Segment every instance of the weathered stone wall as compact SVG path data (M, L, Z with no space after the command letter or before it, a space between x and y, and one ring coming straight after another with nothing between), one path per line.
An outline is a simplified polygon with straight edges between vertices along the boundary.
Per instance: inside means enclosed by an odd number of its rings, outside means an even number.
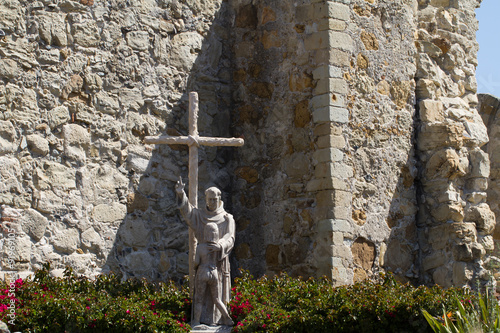
M498 110L500 109L500 98L487 94L478 94L479 103L477 107L479 113L482 118L484 123L487 127L489 139L488 143L481 148L488 154L490 162L490 175L488 180L487 197L487 202L494 214L498 223L500 216L500 155L498 154L500 147L500 119ZM500 228L497 222L493 235L495 246L491 259L487 267L492 270L497 282L497 291L500 287L500 274L499 270L500 266Z
M237 160L234 206L239 215L237 222L236 258L240 267L250 269L258 274L272 274L284 270L296 275L308 276L315 275L311 255L314 226L312 205L315 199L306 191L306 185L312 176L313 140L310 105L314 83L313 72L316 63L310 50L306 45L307 31L311 29L313 5L307 1L300 1L295 7L292 1L238 1L234 8L235 15L232 33L234 58L233 86L235 101L235 124L237 131L242 133L246 141L245 146L238 152L241 159Z
M226 20L227 3L220 1L32 1L2 0L0 4L0 28L6 35L0 39L0 97L1 177L0 197L2 219L17 228L14 254L9 254L4 246L2 270L7 270L6 259L15 255L15 270L32 271L49 260L58 275L65 265L73 266L77 272L91 275L111 269L129 276L143 276L153 279L181 278L187 271L187 228L178 217L173 189L178 174L187 177L187 150L179 147L155 147L142 144L145 135L187 133L187 90L197 90L201 98L199 130L202 134L229 136L231 101L231 55ZM215 184L227 192L231 178L225 167L230 159L230 150L204 149L202 157L200 187Z
M50 1L0 0L0 76L0 198L2 221L17 228L14 255L3 245L3 271L7 270L6 259L15 255L15 269L30 272L49 259L58 275L66 264L74 267L77 272L91 275L110 270L151 279L180 279L188 272L187 231L177 212L173 188L179 174L187 178L187 148L142 144L145 135L187 133L187 92L198 91L200 102L199 132L204 136L244 136L244 148L200 148L200 198L205 187L215 185L222 189L226 208L236 217L237 231L232 266L248 269L257 275L286 271L293 275L330 277L337 284L353 283L381 270L393 270L400 279L431 283L463 285L486 276L482 261L493 243L494 216L485 199L490 160L481 148L489 139L475 107L477 103L475 78L476 52L474 10L479 0L303 0L295 1L233 0L112 0Z
M352 212L350 218L352 229L349 243L352 253L352 264L355 282L382 269L389 269L403 279L418 278L418 259L415 217L417 211L415 179L417 171L413 148L415 86L414 77L416 69L414 58L416 53L414 42L416 1L351 1L352 23L351 33L355 42L349 70L345 75L349 83L349 92L347 99L350 116L348 127L348 157L345 161L353 168L348 178L352 195Z
M486 251L493 250L493 239L491 235L495 227L495 216L486 202L486 190L490 170L488 156L481 148L488 140L487 131L476 109L477 103L475 72L478 45L475 39L477 24L474 11L481 1L448 1L419 1L418 30L416 36L417 54L417 97L419 118L417 146L420 185L418 223L421 257L421 271L423 281L437 283L443 286L456 286L471 285L473 279L488 280L488 275L483 265Z

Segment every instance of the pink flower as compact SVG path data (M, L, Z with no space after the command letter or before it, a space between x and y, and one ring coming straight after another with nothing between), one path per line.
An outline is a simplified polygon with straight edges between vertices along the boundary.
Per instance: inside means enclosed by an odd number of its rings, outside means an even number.
M90 306L86 306L86 309L89 310L90 308Z
M130 310L126 310L126 313L129 314L130 312Z

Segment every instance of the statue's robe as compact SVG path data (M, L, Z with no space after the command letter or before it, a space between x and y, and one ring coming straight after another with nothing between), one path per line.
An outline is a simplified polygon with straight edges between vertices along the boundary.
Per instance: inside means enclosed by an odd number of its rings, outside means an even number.
M201 209L194 208L189 202L187 197L184 192L178 199L179 207L181 213L189 227L193 229L196 239L203 240L204 234L204 228L207 223L213 223L217 224L219 233L219 243L223 249L219 253L217 266L219 282L219 294L224 304L227 304L230 300L231 285L229 255L234 246L235 234L235 223L232 215L226 212L223 207L222 200L219 207L214 211L209 211L205 208ZM204 298L205 300L200 322L207 324L218 324L221 317L220 311L216 307L212 301L210 293L207 287Z

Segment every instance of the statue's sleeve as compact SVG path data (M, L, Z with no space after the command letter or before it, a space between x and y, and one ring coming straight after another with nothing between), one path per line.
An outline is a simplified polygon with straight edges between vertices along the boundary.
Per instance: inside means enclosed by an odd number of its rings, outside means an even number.
M189 201L184 191L181 193L183 194L177 195L177 199L178 207L184 219L188 225L189 227L194 228L194 208Z
M227 228L226 232L222 238L223 239L220 239L219 243L222 247L221 255L220 260L221 260L227 257L230 253L234 246L235 236L235 223L233 218L231 214L227 214L226 213L225 218L227 222Z

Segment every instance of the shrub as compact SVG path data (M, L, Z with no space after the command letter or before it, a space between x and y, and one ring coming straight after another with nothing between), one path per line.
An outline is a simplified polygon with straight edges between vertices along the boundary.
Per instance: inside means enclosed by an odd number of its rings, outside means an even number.
M333 287L331 281L324 279L301 280L282 274L273 278L254 279L249 273L244 271L241 277L236 279L232 291L233 297L229 305L231 314L236 323L233 332L367 332L432 332L420 310L425 308L434 316L438 316L444 306L452 312L458 307L453 299L459 299L468 304L471 297L460 290L450 289L418 287L399 283L389 273L376 281L366 281L349 286ZM9 297L9 286L0 283L0 320L8 322L9 305L12 298L16 305L15 326L8 325L11 331L48 332L54 333L61 332L188 332L191 307L188 288L177 286L173 283L151 283L144 280L133 280L121 281L115 274L102 275L93 280L77 276L67 269L64 278L49 277L50 266L46 265L42 270L36 272L32 279L18 280L14 283L15 296Z
M264 277L256 280L247 272L243 272L243 276L236 279L233 289L233 299L230 304L231 314L236 323L233 332L367 332L432 332L421 312L421 308L425 307L430 312L436 314L440 312L443 305L454 308L453 298L469 300L470 296L459 289L451 289L445 290L437 286L430 288L414 286L398 283L391 274L384 275L379 281L366 281L349 286L333 287L331 281L310 279L306 281L295 279L283 274L270 279Z
M180 288L171 283L149 283L144 280L132 280L122 281L115 275L102 275L93 281L83 277L78 277L69 269L65 270L65 278L53 278L49 276L49 264L42 269L36 272L34 278L23 281L19 279L16 283L15 294L16 309L15 326L8 325L11 331L52 332L188 332L190 326L186 324L191 305L187 288ZM8 296L9 286L0 287L0 298L3 306L0 305L0 320L7 323L10 319L6 308L11 300Z

